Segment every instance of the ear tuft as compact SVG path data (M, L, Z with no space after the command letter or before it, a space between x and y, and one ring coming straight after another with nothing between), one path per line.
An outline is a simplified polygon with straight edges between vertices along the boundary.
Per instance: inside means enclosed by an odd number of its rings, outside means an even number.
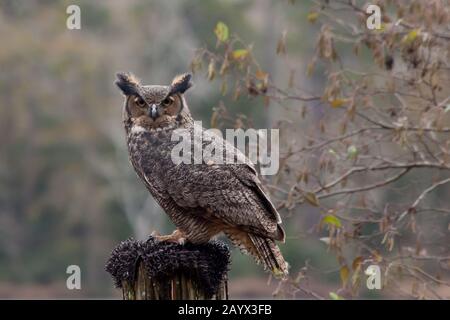
M193 75L189 73L185 73L175 77L172 81L171 87L170 94L180 93L184 93L187 90L193 86L193 82L191 80L192 76Z
M139 95L139 91L140 81L131 73L122 73L122 72L116 74L117 79L115 83L123 93L125 95L132 95L134 94Z

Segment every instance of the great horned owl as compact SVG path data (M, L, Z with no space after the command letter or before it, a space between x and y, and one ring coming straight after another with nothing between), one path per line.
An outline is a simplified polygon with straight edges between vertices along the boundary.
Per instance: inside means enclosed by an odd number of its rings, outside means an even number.
M250 254L276 275L287 275L287 264L274 240L285 241L285 235L279 214L264 191L254 166L248 161L241 161L236 164L225 164L205 163L197 164L173 163L171 156L172 150L177 143L170 138L175 129L186 129L192 136L212 134L195 124L183 93L192 86L190 73L175 77L170 85L143 85L130 73L118 73L116 83L125 96L123 111L123 122L125 127L130 160L137 174L158 203L169 216L177 228L170 236L158 236L160 240L181 242L185 240L195 243L204 243L222 232L245 253ZM245 155L221 137L213 142L222 144L224 153L233 152L238 158L246 160ZM192 144L203 143L209 139L197 139L193 137Z

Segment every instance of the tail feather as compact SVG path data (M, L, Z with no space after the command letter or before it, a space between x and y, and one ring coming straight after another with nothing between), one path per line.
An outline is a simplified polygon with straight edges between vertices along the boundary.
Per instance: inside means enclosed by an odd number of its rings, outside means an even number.
M279 248L276 244L275 241L269 238L263 238L253 234L249 234L249 237L256 249L257 259L276 276L285 277L288 273L288 265L286 261L285 261Z
M229 229L225 229L224 232L232 242L235 245L240 249L242 253L252 255L257 263L263 265L265 269L269 269L276 277L286 277L288 273L288 264L284 259L280 250L273 239L261 237L251 233L240 230L236 228L231 228Z

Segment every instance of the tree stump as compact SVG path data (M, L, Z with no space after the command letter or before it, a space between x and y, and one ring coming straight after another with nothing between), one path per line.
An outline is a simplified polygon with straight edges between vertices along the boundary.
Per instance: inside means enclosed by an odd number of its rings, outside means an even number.
M230 259L230 255L228 247L220 241L212 241L206 244L198 245L187 243L183 245L166 242L158 242L153 236L146 241L137 241L132 238L120 243L113 251L106 265L106 271L110 273L117 287L121 288L124 300L207 300L211 299L222 300L228 300L227 275Z

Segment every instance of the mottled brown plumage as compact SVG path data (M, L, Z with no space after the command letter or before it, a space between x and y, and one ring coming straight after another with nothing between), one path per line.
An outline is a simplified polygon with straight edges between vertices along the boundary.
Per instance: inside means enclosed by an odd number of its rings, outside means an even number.
M276 275L287 275L287 265L275 241L284 241L285 237L281 224L280 216L265 193L255 170L244 155L223 139L215 137L211 143L211 133L195 125L184 97L184 92L192 86L191 75L187 74L176 77L169 86L143 86L133 75L120 73L117 77L116 83L126 97L123 112L123 118L131 163L140 178L156 200L178 228L171 236L160 237L169 240L184 238L193 243L204 243L221 232L225 233L237 247L253 256ZM178 142L170 140L175 129L185 129L194 137L193 144L201 143L194 136L199 134L203 136L203 145L212 143L221 144L224 148L224 154L232 152L241 162L237 164L217 164L213 163L189 164L175 164L171 158L171 151Z

